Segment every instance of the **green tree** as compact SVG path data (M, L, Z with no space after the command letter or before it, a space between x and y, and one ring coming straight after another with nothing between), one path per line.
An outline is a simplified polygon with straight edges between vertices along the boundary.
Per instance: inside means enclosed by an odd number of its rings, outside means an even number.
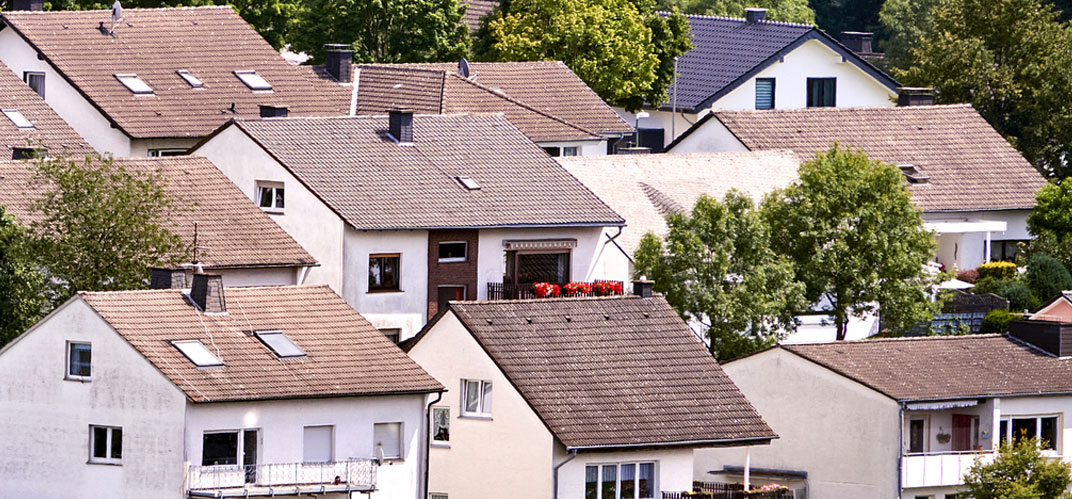
M912 66L912 50L924 37L929 35L933 28L931 10L938 0L885 0L879 12L879 19L886 37L882 44L886 63L890 67L904 70Z
M1062 461L1049 459L1043 456L1039 450L1041 441L1033 438L1020 438L1013 442L1007 441L1001 445L993 462L987 463L977 459L965 475L965 488L968 496L974 499L1053 499L1070 497L1066 490L1072 482L1072 471L1069 464Z
M815 24L815 14L808 4L807 0L755 0L751 1L741 0L657 0L656 9L663 11L670 11L676 8L685 14L693 14L744 18L746 8L768 8L768 19L777 21L808 24Z
M293 49L311 55L315 64L323 61L322 45L332 43L350 44L353 48L355 61L387 63L456 61L468 53L470 42L469 30L461 21L465 8L456 0L308 0L303 5L290 31L289 39Z
M1040 304L1058 295L1064 290L1072 290L1072 275L1059 260L1044 254L1035 254L1027 258L1027 270L1024 276L1027 285Z
M906 70L895 70L894 75L907 85L935 87L939 103L970 102L994 128L1008 139L1044 174L1063 179L1070 171L1066 158L1072 153L1072 34L1057 19L1057 14L1038 0L938 0L931 12L933 28L911 51L912 66Z
M675 213L667 218L669 232L664 241L650 233L644 237L635 255L636 275L653 279L656 287L685 320L699 322L705 327L711 352L720 360L726 360L770 346L779 339L779 332L795 330L794 314L806 308L803 285L794 281L791 263L770 250L770 232L750 199L741 193L730 191L722 202L705 196L698 200L690 215Z
M995 309L986 314L982 321L979 332L981 334L1001 334L1007 332L1009 323L1015 318L1008 310L1002 309Z
M29 206L38 219L31 224L38 263L47 270L47 276L53 285L52 304L57 306L78 291L138 289L146 285L150 267L173 264L183 259L187 252L179 237L164 227L179 212L174 202L165 191L166 179L157 171L134 171L117 164L110 158L93 154L80 161L57 158L40 158L33 165L35 182L44 192Z
M1048 255L1057 259L1067 268L1072 268L1072 182L1048 183L1036 194L1036 203L1027 219L1028 231L1036 238L1022 250L1026 258L1038 254Z
M879 26L878 14L884 0L809 0L809 4L815 15L816 21L819 27L828 33L836 37L845 31L853 31L876 32Z
M768 196L763 205L763 215L772 228L772 243L774 250L793 259L797 279L806 285L806 298L812 303L827 303L837 329L837 340L844 340L849 317L873 311L877 303L887 328L905 332L918 321L928 319L936 311L926 292L934 279L923 267L936 251L932 234L924 228L920 212L911 202L903 177L898 168L870 159L861 152L835 146L800 167L798 182Z
M35 323L41 317L46 305L44 290L45 281L35 264L29 246L30 238L26 230L17 224L11 214L6 213L4 208L0 205L0 347L9 342Z

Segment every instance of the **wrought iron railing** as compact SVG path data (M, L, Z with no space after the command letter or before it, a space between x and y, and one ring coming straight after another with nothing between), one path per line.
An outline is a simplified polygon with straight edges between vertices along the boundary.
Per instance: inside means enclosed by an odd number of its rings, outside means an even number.
M552 297L574 297L607 296L621 295L624 291L624 283L620 281L597 280L592 282L532 283L491 282L487 283L487 299L491 300L508 299L506 300ZM545 284L553 287L557 285L558 293L550 292L543 294L537 291L536 286L540 284ZM571 284L582 285L572 288L567 287ZM585 288L586 290L574 288Z
M249 465L189 466L186 476L186 488L191 496L204 495L199 492L218 497L220 492L230 490L243 490L255 492L259 489L270 490L276 494L285 492L332 491L370 491L375 489L377 464L373 459L352 459L345 461L310 463L277 463Z

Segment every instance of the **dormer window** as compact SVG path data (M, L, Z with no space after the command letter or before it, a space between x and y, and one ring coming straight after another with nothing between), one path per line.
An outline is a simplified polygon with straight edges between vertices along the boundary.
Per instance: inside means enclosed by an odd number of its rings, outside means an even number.
M34 125L19 111L15 109L3 109L2 112L18 129L33 129Z
M898 167L901 171L903 175L907 178L909 183L924 183L930 180L930 176L920 171L915 165L909 164L899 164Z
M303 357L307 354L281 331L254 331L253 335L258 339L274 353L281 358Z
M475 190L479 190L481 187L477 181L468 176L458 176L456 178L458 182L462 184L462 186L471 191Z
M193 88L203 88L203 82L187 70L181 69L175 72L187 83Z
M149 86L135 74L116 74L115 76L128 90L137 95L149 95L153 94L153 89Z
M244 70L240 71L234 71L234 73L246 86L255 91L269 91L273 89L270 83L269 83L254 70Z
M179 351L198 367L210 367L221 366L225 364L216 356L212 353L198 340L184 340L180 341L171 341L172 345L176 347Z

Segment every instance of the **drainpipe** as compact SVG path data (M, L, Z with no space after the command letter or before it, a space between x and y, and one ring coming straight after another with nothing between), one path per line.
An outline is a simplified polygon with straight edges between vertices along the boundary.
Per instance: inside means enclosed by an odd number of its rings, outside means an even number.
M899 434L897 456L898 456L897 473L897 491L895 497L901 497L903 490L903 461L904 447L903 443L905 402L901 402L899 409L899 418L900 422L899 427Z
M673 71L674 75L673 90L672 108L671 121L671 142L677 138L675 131L675 125L677 118L677 89L678 67L678 57L674 57L674 61Z
M426 412L423 425L425 426L424 437L424 466L422 483L418 495L418 499L422 499L428 496L429 468L429 461L431 434L431 429L430 418L432 406L437 403L442 399L443 391L437 392L436 398L428 403L426 407Z
M744 490L746 491L750 490L750 454L751 446L746 446L746 455L744 469Z
M557 465L553 466L553 499L558 499L559 486L558 473L560 468L577 457L577 451L576 449L572 451L570 456L562 462Z

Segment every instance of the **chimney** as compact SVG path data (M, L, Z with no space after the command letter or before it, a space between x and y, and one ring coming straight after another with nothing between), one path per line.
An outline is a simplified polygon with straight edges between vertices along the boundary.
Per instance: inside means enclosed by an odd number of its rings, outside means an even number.
M1024 342L1057 357L1072 356L1072 323L1068 323L1056 321L1036 320L1015 320L1009 322L1009 336Z
M412 111L406 110L393 110L389 112L389 133L399 144L412 144L413 140L413 115Z
M654 281L644 280L633 280L633 294L643 298L651 298L653 295Z
M746 8L745 11L746 21L749 23L754 23L766 20L767 9L761 8Z
M352 73L353 51L351 46L343 44L324 44L325 56L325 70L340 83L352 83Z
M284 118L288 116L289 112L287 107L280 107L265 105L259 105L260 113L260 117L265 118L272 118L279 117Z
M226 305L224 295L224 289L222 281L222 276L218 275L196 273L193 277L192 288L191 286L190 297L197 306L206 313L215 313L219 314L226 313Z
M898 89L898 107L913 106L926 106L935 104L934 89L926 87L902 87Z
M151 274L150 289L182 289L186 287L186 274L184 269L156 268L151 268Z
M44 0L9 0L7 10L12 11L43 11Z
M873 53L872 47L873 33L869 32L856 32L846 31L842 33L842 43L849 49L858 54L869 53L867 54Z

